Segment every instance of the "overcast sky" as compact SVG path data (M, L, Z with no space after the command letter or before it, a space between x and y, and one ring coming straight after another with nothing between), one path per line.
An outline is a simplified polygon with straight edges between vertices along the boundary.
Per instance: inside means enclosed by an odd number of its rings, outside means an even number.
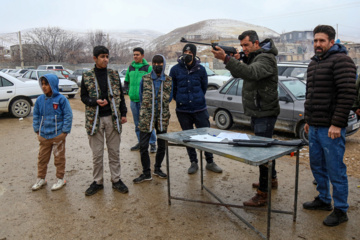
M0 33L15 32L31 28L55 26L65 29L81 31L100 30L104 31L142 29L155 30L163 33L167 33L177 28L208 19L218 19L222 18L238 20L267 27L279 33L297 30L312 30L317 24L325 24L332 25L335 29L337 23L340 38L352 37L360 42L360 1L348 0L254 0L247 1L233 0L175 0L162 1L158 0L63 0L56 1L47 0L1 0Z

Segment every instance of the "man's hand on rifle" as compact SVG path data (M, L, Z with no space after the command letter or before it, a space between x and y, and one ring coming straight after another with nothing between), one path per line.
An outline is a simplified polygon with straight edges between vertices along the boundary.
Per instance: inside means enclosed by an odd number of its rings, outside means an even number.
M226 55L225 51L221 48L217 46L215 46L216 50L213 49L211 50L214 55L215 58L223 61L225 60Z

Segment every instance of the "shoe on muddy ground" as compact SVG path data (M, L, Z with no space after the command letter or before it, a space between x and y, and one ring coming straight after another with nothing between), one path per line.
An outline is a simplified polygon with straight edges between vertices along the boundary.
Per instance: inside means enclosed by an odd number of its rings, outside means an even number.
M112 184L112 188L116 190L121 193L128 193L128 187L120 180L117 182Z
M134 151L139 151L140 149L140 143L138 143L134 146L130 148L132 149L129 150Z
M214 162L210 163L207 163L206 165L206 169L213 172L218 173L222 173L222 169L220 167L216 166L218 165Z
M348 218L347 213L342 211L342 210L335 208L334 207L334 211L324 219L323 224L327 226L336 226L340 224L341 223L348 221Z
M272 189L277 189L278 187L278 182L277 178L273 178L271 184ZM254 188L259 188L260 184L258 183L253 183L252 186Z
M254 207L259 207L267 205L268 192L263 192L259 190L258 189L256 195L247 201L243 202L244 207L245 206Z
M57 179L57 182L54 184L53 185L51 189L53 191L54 191L61 189L65 184L66 186L66 180L62 179Z
M85 192L85 195L88 196L94 195L96 193L100 190L102 190L104 188L103 184L98 184L94 181L90 186Z
M166 179L167 178L167 174L164 173L164 171L163 173L161 169L155 169L154 174L153 172L154 175L159 177L160 178Z
M134 179L133 182L136 183L140 183L146 181L151 181L152 179L151 174L147 175L143 174L142 173L139 177Z
M198 170L198 166L197 162L191 162L191 165L189 169L188 170L188 174L193 174L197 172Z
M320 210L329 211L333 210L331 203L327 203L323 202L318 196L312 201L306 202L303 204L303 208L305 209L312 210Z
M150 153L156 153L157 149L156 150L156 145L154 144L150 144Z
M38 178L36 182L32 187L33 192L34 191L38 190L48 183L47 182L45 179Z

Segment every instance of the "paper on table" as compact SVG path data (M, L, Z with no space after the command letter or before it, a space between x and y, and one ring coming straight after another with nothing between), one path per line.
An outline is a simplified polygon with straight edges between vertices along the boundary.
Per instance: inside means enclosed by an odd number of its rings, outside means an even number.
M237 139L246 140L250 140L248 136L246 135L248 134L238 133L228 133L222 132L216 137L224 139L227 138L229 140Z
M195 135L190 137L191 140L204 141L219 142L223 140L223 138L219 138L215 136L212 136L208 134L203 134L205 135Z

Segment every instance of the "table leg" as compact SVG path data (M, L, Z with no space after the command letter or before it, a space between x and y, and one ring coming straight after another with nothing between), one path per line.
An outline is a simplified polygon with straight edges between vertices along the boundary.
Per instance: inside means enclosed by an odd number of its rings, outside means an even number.
M273 160L270 160L268 163L268 202L267 200L268 204L267 223L267 239L270 239L270 232L271 214L271 201L272 183L272 174Z
M298 189L299 173L299 148L296 153L296 164L295 187L294 204L294 209L293 220L295 223L297 216L297 205L298 193Z
M167 176L168 190L168 205L171 205L171 201L170 186L170 179L169 162L169 152L168 141L165 141L166 155L166 164L167 174L168 178Z
M204 151L200 150L200 163L201 177L201 190L203 190L203 152Z

